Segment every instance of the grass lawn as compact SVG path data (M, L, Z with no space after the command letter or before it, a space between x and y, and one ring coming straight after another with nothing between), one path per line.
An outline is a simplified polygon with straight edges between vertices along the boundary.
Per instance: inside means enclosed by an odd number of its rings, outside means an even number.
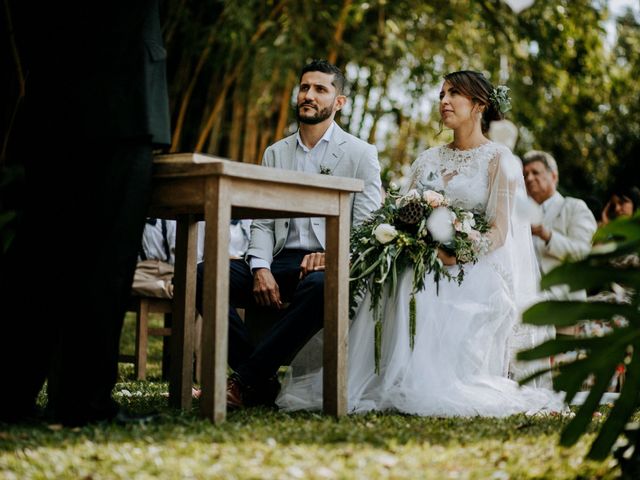
M131 382L132 367L121 366L122 379L113 393L119 402L135 411L160 410L159 421L143 426L94 425L80 429L66 429L56 425L17 426L0 431L0 479L60 478L79 479L145 479L149 478L194 479L218 478L241 479L369 479L373 478L464 479L534 479L616 478L617 471L611 458L601 463L583 460L594 435L590 433L571 449L558 447L558 435L568 418L514 416L504 419L461 419L427 418L387 413L348 416L338 420L316 413L287 414L258 408L229 414L227 422L218 427L198 418L197 411L182 413L166 408L167 384L159 380L160 339L151 339L151 359L149 382ZM133 321L128 319L123 337L123 348L131 350ZM77 394L83 394L80 380ZM598 428L599 420L594 421L593 429Z

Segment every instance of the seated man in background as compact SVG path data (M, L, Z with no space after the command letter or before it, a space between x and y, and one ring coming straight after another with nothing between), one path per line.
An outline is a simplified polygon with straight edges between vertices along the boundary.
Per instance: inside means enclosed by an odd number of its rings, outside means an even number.
M176 225L176 221L163 219L147 218L141 240L138 258L132 289L133 295L162 298L173 298L173 279L175 259ZM204 245L204 222L198 222L198 235L197 256L198 262L202 261Z
M526 153L523 157L523 168L527 193L542 209L542 222L531 227L534 245L541 273L545 274L567 259L577 260L586 256L591 249L593 236L597 228L595 217L583 200L562 195L557 191L558 179L558 170L556 161L549 153L535 150ZM548 292L551 297L557 300L586 298L586 291L570 292L566 286L555 286ZM558 333L575 334L573 326L563 330Z

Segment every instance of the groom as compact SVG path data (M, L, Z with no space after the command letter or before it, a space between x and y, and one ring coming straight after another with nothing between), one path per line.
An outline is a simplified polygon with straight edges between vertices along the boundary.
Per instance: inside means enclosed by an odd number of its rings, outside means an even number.
M324 315L325 218L288 218L271 220L255 220L252 225L250 243L245 260L232 260L230 267L229 364L235 373L229 378L227 388L227 404L230 409L254 405L273 405L280 388L276 373L280 366L286 364L309 339L322 328ZM345 78L337 67L325 61L312 61L303 68L300 77L296 111L299 127L298 132L268 147L264 154L262 164L269 167L363 179L365 189L352 197L351 220L353 226L362 222L381 204L381 189L380 170L375 147L343 131L334 121L335 114L345 105ZM277 322L269 329L257 345L253 345L248 331L235 308L255 305L282 311ZM198 308L202 303L202 264L198 264Z

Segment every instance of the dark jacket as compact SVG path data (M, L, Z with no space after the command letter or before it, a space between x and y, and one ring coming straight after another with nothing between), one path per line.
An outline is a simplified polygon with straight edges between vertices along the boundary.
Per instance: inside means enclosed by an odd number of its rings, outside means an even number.
M107 9L102 2L41 2L22 0L14 3L15 37L24 65L26 80L25 108L39 111L41 129L64 129L70 137L92 139L133 138L151 134L154 143L160 145L170 144L170 132L166 74L166 52L162 41L158 0L109 0Z

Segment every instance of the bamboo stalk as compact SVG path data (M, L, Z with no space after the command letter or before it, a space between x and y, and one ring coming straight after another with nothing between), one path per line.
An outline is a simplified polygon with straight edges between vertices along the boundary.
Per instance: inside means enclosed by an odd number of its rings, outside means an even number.
M243 54L229 75L226 76L219 94L216 99L203 128L200 133L194 151L200 153L203 149L215 120L215 116L219 115L222 109L228 90L242 72L249 57L249 52L251 49L264 34L273 23L273 18L277 16L287 2L287 0L283 0L270 11L269 19L264 20L257 28L249 43L245 48Z
M215 37L215 30L211 29L205 47L201 53L193 75L186 89L182 99L172 138L172 142L170 152L176 152L179 148L182 131L186 117L186 113L193 91L206 60L210 54Z
M344 2L338 19L336 23L332 44L331 49L327 56L327 60L331 63L335 64L337 60L338 52L340 45L341 47L344 32L346 25L348 14L352 4L352 0L344 0Z
M278 117L274 135L274 141L279 140L285 136L285 130L291 110L290 105L291 94L295 81L295 76L293 71L289 70L286 76L283 88L282 87L279 106Z

